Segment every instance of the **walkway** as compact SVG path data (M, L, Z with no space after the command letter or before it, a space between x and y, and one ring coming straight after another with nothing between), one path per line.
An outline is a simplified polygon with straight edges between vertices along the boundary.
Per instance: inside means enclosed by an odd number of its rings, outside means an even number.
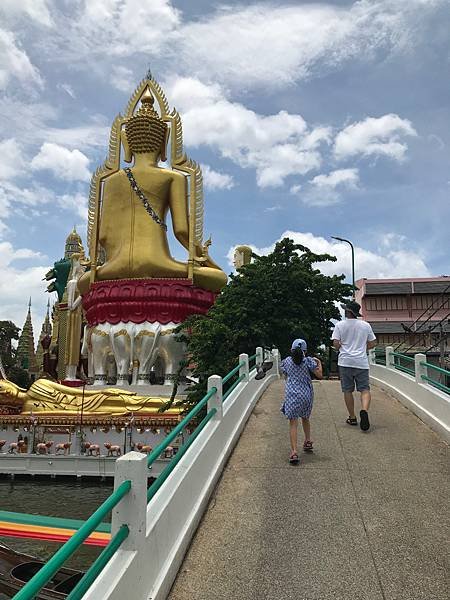
M445 571L449 572L450 509L448 447L412 414L395 400L377 390L373 390L372 430L367 434L345 424L346 413L337 381L315 382L316 400L313 416L313 432L316 450L313 455L304 455L301 466L293 467L287 464L287 426L278 411L283 388L281 381L273 384L258 403L230 460L183 564L170 596L171 600L447 600L450 596Z

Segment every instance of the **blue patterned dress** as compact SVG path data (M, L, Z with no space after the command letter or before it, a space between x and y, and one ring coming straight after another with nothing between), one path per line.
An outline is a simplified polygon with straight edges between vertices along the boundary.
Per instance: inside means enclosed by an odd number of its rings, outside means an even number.
M314 393L311 377L311 372L317 369L317 363L312 357L305 357L300 365L295 364L291 357L287 357L281 363L281 372L287 375L287 379L285 389L285 399L280 410L288 419L309 418L312 410Z

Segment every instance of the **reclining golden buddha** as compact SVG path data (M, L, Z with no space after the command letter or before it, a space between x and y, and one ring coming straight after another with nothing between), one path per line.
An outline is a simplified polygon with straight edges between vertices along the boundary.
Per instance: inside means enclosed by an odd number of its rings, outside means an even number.
M120 152L120 141L124 150L124 161L130 163L134 158L133 168L119 169L120 159L115 155L116 167L106 171L96 193L102 196L101 202L97 201L90 234L91 270L80 278L78 286L81 294L87 293L91 282L122 279L175 278L190 278L195 286L217 293L226 283L227 277L208 255L208 244L202 244L202 199L194 196L201 194L201 169L183 154L180 147L181 121L172 115L165 115L172 123L172 131L154 108L154 98L148 86L140 96L141 106L135 114L130 110L131 116L116 123L116 135ZM176 261L171 255L168 244L166 218L169 212L175 237L189 253L189 260L185 262ZM172 169L158 166L160 160L165 161L169 135L171 133ZM97 255L100 247L105 261L99 266ZM188 193L188 175L190 180Z

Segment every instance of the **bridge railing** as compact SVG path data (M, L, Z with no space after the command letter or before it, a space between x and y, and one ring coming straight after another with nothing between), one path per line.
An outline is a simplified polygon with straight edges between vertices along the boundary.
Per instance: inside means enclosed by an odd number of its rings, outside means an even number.
M446 439L450 440L450 371L428 362L425 354L419 353L412 356L395 352L392 347L386 347L384 359L380 356L381 352L377 350L370 350L370 368L372 381L378 384L392 392L402 402L423 420ZM437 373L439 378L431 376Z
M114 588L120 589L120 578L127 576L123 570L112 567L111 577L115 582L111 594L107 593L104 583L100 584L101 590L92 590L93 585L111 561L117 558L117 551L123 548L124 552L119 562L129 564L131 579L126 585L131 586L136 579L136 571L130 567L142 564L144 549L150 537L150 543L155 542L149 529L159 530L162 521L167 517L153 501L158 497L160 504L166 500L158 494L165 483L173 479L172 486L167 489L167 504L181 502L176 492L192 485L185 475L190 469L192 480L205 487L198 490L199 500L192 496L190 511L186 511L185 519L195 524L199 519L215 482L255 403L271 378L278 375L279 356L276 350L270 353L270 363L275 363L265 383L257 380L267 352L258 347L254 355L241 354L237 365L224 378L214 375L208 378L208 390L204 397L148 456L137 452L130 452L117 460L113 494L80 526L76 532L25 585L20 592L14 596L14 600L32 600L95 529L100 525L107 514L112 511L111 540L67 597L70 600L79 600L85 596L91 598L123 598L123 590L114 595ZM165 565L168 553L176 566L171 554L190 538L195 530L191 528L179 541L180 533L172 531L173 540L166 539L167 549L158 548L157 557L151 556L157 565L151 570L155 575L147 581L147 587L153 586L152 597L156 599L164 597L162 590L169 587L177 571ZM171 443L186 427L196 426L155 481L147 488L147 483L153 463L169 448ZM207 462L204 457L213 458L209 469L200 469L200 473L195 473L196 463ZM147 597L148 590L141 586L138 591L134 585L133 598ZM170 477L183 461L185 469L174 478ZM196 460L209 443L211 454L203 455L203 459ZM197 449L186 464L186 456L195 443ZM166 577L159 581L161 569L167 567ZM206 433L207 425L214 427ZM203 433L202 445L198 445ZM141 572L139 580L145 580ZM190 503L184 502L184 509ZM170 538L166 530L164 536ZM183 510L178 511L182 517Z
M14 597L14 600L32 600L40 591L49 582L70 556L74 553L102 522L103 520L122 499L130 492L132 480L125 480L115 490L69 539L27 583ZM68 600L75 600L83 596L83 581L85 583L101 570L129 534L129 527L123 523L86 574L68 596Z

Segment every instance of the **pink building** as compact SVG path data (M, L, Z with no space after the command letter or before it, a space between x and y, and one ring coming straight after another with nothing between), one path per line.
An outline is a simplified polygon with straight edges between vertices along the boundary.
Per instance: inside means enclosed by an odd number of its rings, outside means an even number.
M361 311L363 318L371 324L380 346L395 345L401 344L405 348L413 345L415 350L430 348L434 343L438 344L432 351L439 353L439 340L446 334L450 334L450 275L441 277L388 279L361 279L356 282L357 290L356 299L361 305ZM448 338L445 343L447 352L450 344Z

